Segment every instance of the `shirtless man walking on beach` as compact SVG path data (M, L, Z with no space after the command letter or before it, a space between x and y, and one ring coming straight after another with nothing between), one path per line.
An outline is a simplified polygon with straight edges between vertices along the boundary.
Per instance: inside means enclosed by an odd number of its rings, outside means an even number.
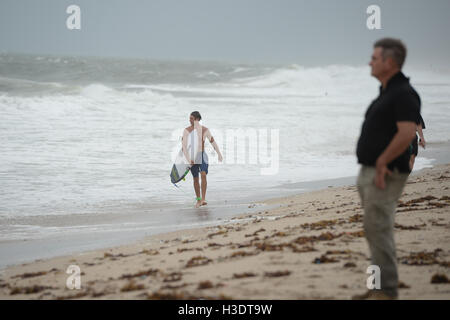
M381 287L377 290L373 289L364 294L352 297L356 299L396 299L398 295L398 279L396 251L394 239L394 224L396 207L410 172L410 153L409 146L416 133L416 128L420 115L420 97L410 84L408 79L401 71L406 55L406 48L400 40L387 38L375 42L371 62L371 74L381 82L379 95L370 105L366 113L357 147L358 163L362 164L357 181L357 185L364 211L363 221L365 234L371 254L371 264L379 267Z
M419 122L417 125L417 132L419 135L419 137L415 136L415 137L411 143L410 147L411 151L410 164L410 170L412 171L414 166L415 160L418 154L418 145L419 143L421 147L425 149L426 142L423 133L423 129L425 129L425 124L423 119L420 115Z
M189 119L191 126L184 129L183 136L183 152L187 160L192 164L191 171L193 178L194 189L196 194L196 208L207 204L206 199L208 164L208 156L204 150L205 142L207 137L218 155L218 160L222 163L223 158L218 146L211 134L210 130L206 127L200 125L201 116L198 111L195 111L190 114L190 119ZM196 129L199 149L195 159L191 159L190 155L187 150L187 145L189 134ZM200 193L199 172L201 176L201 198Z

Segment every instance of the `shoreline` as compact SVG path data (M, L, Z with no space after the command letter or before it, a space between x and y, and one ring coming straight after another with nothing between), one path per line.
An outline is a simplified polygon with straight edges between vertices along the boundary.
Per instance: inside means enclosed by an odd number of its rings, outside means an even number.
M28 239L4 240L0 241L0 271L6 268L40 259L49 259L64 255L75 254L86 251L106 249L112 247L130 244L150 236L161 234L177 230L188 229L224 224L237 214L243 215L258 212L260 204L274 198L272 190L282 190L283 194L291 196L333 187L355 185L356 176L332 179L311 181L283 184L263 190L253 196L249 196L238 201L214 201L207 206L200 209L174 207L149 209L145 207L132 209L127 216L127 221L121 221L117 213L100 214L100 216L83 217L79 216L72 217L68 216L54 217L39 217L37 222L29 222L25 224L40 226L58 227L61 223L69 232L59 232L59 234L46 235L42 238ZM445 151L450 150L450 142L430 143L426 150L421 149L419 155L418 162L425 158L432 162L432 166L441 164L450 163L450 153ZM108 229L101 229L105 218L112 224L108 225ZM151 220L147 219L149 214L165 218ZM73 233L72 226L82 230ZM413 171L412 176L419 174L421 170ZM42 252L42 248L46 248L46 252ZM24 222L15 222L19 225ZM61 219L65 222L57 222Z
M220 225L174 231L150 236L133 243L47 259L8 267L0 272L0 299L55 299L59 298L142 299L170 298L241 299L347 299L352 295L365 291L366 268L370 264L368 248L362 233L361 210L355 185L328 188L264 201L273 208L253 207L260 212L239 215ZM397 211L395 235L397 244L399 275L403 287L400 291L400 298L415 299L450 299L449 284L430 284L433 274L443 274L449 277L450 249L450 223L449 210L450 164L420 170L410 176ZM78 264L82 273L82 289L70 290L65 287L67 277L66 270L70 264Z

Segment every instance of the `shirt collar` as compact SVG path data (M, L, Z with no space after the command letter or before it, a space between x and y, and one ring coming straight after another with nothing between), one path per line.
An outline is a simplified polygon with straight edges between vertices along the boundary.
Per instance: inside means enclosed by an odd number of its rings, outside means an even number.
M380 93L384 92L382 91L387 91L391 86L404 81L409 81L409 78L404 75L402 71L399 71L390 78L387 83L385 90L380 84Z

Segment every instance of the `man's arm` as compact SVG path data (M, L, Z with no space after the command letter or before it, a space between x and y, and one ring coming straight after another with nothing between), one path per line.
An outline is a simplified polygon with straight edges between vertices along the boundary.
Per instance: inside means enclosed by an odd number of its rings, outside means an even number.
M402 154L406 149L414 138L416 131L416 123L408 121L401 121L397 123L397 132L386 149L384 151L378 158L376 162L376 170L375 183L378 188L383 189L385 188L385 174L391 174L387 167L388 164Z
M206 137L208 138L214 149L217 152L218 156L219 162L222 162L223 158L218 146L211 134L209 130L209 128L206 132Z

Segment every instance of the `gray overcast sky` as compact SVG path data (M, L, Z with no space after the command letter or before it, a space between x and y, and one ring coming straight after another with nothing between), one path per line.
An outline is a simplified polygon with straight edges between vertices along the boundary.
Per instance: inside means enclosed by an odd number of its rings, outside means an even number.
M285 0L121 0L0 0L0 52L11 52L155 58L160 59L219 60L239 62L294 63L306 65L316 65L342 63L355 64L367 64L373 41L386 35L404 39L409 49L408 61L419 64L450 64L450 0L397 0L393 1L359 0L336 1L330 0L317 1ZM76 3L81 9L81 30L67 30L66 25L66 7ZM372 3L381 7L381 30L368 30L366 26L367 15L366 10Z

